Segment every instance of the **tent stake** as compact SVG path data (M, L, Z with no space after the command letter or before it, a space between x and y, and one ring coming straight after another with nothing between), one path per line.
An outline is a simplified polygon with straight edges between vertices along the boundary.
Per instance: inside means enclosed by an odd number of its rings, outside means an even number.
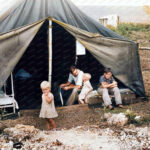
M48 79L51 86L52 84L52 22L53 21L49 20L49 25L48 38L48 42L49 56L49 74Z

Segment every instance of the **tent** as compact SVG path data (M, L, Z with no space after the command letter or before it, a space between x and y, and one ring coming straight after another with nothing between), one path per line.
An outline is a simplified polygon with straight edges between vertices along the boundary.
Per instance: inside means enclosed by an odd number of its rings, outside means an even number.
M140 63L138 51L138 44L123 37L106 28L85 14L80 10L69 0L22 0L14 6L12 11L7 11L7 14L3 14L0 18L0 82L0 86L2 86L9 76L12 71L17 75L23 70L28 77L18 81L16 76L16 83L19 84L15 91L19 93L23 93L27 91L23 96L18 96L17 100L23 99L21 103L26 103L26 106L40 103L40 101L34 102L35 100L39 98L40 93L39 84L42 80L48 80L48 75L54 91L57 91L57 85L67 79L69 66L77 61L77 66L85 72L90 72L92 75L92 83L98 83L99 77L103 72L105 66L112 69L114 76L121 86L126 87L130 89L139 96L145 96L143 81L140 67ZM76 40L82 44L86 49L86 55L76 57ZM27 100L29 95L36 95L33 100ZM33 84L34 82L34 88L31 88ZM39 87L37 91L35 87Z

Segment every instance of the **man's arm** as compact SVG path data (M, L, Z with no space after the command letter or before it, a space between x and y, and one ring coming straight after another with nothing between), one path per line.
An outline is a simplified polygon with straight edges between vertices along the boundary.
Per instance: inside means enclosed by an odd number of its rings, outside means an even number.
M104 88L112 88L117 87L117 82L115 80L113 83L109 84L106 82L102 82L101 84L103 89Z
M118 87L118 85L116 81L113 81L112 85L113 84L112 86L114 87Z
M108 84L107 82L101 82L102 89L103 88L110 88L112 84Z
M70 84L70 85L63 88L65 90L74 89L75 88L80 89L82 87L78 85L76 85Z
M81 71L80 70L77 78L76 85L72 84L67 87L66 86L66 90L73 89L75 88L80 89L82 87L83 77L83 72Z
M66 83L60 85L60 88L63 88L72 84L70 82L66 82Z
M60 88L64 88L70 85L71 85L71 84L73 80L72 74L70 72L68 80L66 83L60 85Z

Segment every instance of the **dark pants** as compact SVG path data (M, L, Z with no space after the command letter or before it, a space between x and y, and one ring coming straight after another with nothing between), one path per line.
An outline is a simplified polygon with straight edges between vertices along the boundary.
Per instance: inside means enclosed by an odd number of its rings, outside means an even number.
M62 96L64 100L65 105L70 105L74 104L74 103L78 98L78 93L80 90L76 88L70 90L66 90L68 91L61 89Z

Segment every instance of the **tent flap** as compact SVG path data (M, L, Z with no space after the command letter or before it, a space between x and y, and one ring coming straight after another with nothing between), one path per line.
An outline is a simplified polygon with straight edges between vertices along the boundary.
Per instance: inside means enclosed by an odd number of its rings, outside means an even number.
M77 39L80 43L84 45L97 60L105 67L111 68L113 73L115 77L119 80L126 86L136 93L137 95L141 96L145 96L145 92L143 82L142 75L140 67L140 63L138 52L138 44L128 41L115 39L103 37L100 35L92 33L88 33L88 32L72 26L62 23L61 22L54 19L52 20L56 22L62 26Z
M10 74L13 70L15 66L18 62L22 56L32 40L40 28L44 21L40 22L39 22L32 25L27 26L18 30L13 31L2 35L0 37L0 73L0 87L2 86L9 76Z

